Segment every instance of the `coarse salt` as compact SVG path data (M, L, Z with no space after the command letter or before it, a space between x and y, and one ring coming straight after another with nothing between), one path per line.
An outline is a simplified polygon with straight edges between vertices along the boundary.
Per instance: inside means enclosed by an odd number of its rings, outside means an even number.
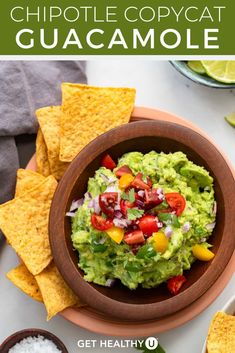
M37 335L39 336L31 337L31 336L24 339L11 348L8 352L9 353L58 353L62 353L51 340L47 339L41 335Z

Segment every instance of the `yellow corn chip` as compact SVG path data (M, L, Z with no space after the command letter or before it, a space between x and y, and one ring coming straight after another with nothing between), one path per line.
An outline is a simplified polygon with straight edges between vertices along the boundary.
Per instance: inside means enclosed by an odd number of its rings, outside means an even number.
M32 274L28 271L27 267L23 264L20 264L20 265L6 274L7 278L16 286L20 289L26 294L36 300L41 302L43 301L41 293L39 288L37 282Z
M36 154L37 172L40 174L46 177L50 175L50 169L47 152L47 149L42 132L40 128L39 128L36 141Z
M44 178L42 175L27 169L18 169L17 174L17 180L15 193L15 197L17 197L26 193L30 190L34 188L39 184L45 180L45 176Z
M231 353L235 352L235 316L229 315L225 313L221 312L217 312L214 317L211 323L208 334L207 343L207 353Z
M10 244L21 258L31 273L35 275L41 272L51 262L52 258L48 235L48 221L51 202L57 185L57 183L54 177L50 176L43 181L43 182L33 189L19 197L0 206L0 227Z
M73 306L79 303L79 299L67 285L64 281L54 263L52 262L44 271L36 276L35 277L39 286L47 312L48 316L47 315L47 320L49 320L58 313L69 307Z
M136 89L124 88L114 88L96 87L85 85L80 85L65 83L62 86L62 106L61 127L60 152L60 160L69 162L91 141L99 135L115 127L129 122L134 105Z
M42 108L36 111L36 115L47 147L47 151L51 174L59 181L63 175L69 164L59 160L60 146L60 121L62 112L60 106L53 106L49 107Z

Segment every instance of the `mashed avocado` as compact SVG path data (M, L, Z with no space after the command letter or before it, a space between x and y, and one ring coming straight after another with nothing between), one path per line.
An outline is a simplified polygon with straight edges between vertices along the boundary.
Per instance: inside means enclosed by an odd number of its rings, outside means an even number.
M213 230L215 221L213 180L208 171L188 160L187 156L183 152L167 153L151 151L145 155L139 152L132 152L125 154L119 159L117 167L113 170L102 167L97 170L94 177L90 178L88 182L88 189L82 204L75 213L72 219L72 244L79 254L79 266L84 272L86 281L108 286L112 280L119 279L123 284L131 289L135 289L140 285L146 288L154 287L166 281L172 277L183 274L183 270L188 270L195 259L192 252L192 247L196 244L201 244L207 248L211 246L206 242ZM156 212L156 217L163 217L158 223L162 233L168 234L168 245L164 252L157 251L152 237L146 237L144 243L136 248L125 242L125 238L119 243L115 242L106 232L95 229L91 223L91 215L100 211L98 199L100 194L107 192L118 193L120 198L123 192L119 188L119 180L115 173L121 166L129 166L134 176L142 172L142 180L147 182L147 177L151 179L153 190L163 190L164 194L171 193L179 193L186 200L186 205L182 213L177 218L175 212L167 213L161 213L161 208L169 208L165 200L158 206L152 210ZM101 214L106 219L107 215ZM135 227L139 227L137 221Z

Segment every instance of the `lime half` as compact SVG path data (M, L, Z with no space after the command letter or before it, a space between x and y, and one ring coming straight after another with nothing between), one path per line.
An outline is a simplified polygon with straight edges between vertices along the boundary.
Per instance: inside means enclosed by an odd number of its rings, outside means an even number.
M205 74L206 72L206 71L203 66L201 62L202 61L188 61L188 63L187 63L189 68L195 72L199 74Z
M235 83L235 61L201 61L202 64L207 74L214 79L220 82L229 84L230 83Z
M225 119L231 126L235 128L235 112L232 113L225 117Z

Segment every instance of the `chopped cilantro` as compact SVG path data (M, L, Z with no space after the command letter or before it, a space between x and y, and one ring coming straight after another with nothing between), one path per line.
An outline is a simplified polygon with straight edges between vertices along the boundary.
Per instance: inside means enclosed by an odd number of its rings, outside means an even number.
M135 190L132 188L129 192L129 201L130 203L134 203L135 199Z
M135 208L129 208L127 211L128 220L134 220L141 217L144 213L144 210L140 210Z
M168 213L159 212L158 215L158 219L163 222L167 222L172 220L172 214Z
M127 193L123 192L121 195L121 199L126 200L128 201L129 199L129 195Z
M169 207L168 203L164 200L164 201L153 209L156 211L160 211L164 209L168 209Z
M178 218L175 214L159 212L158 215L159 220L165 223L169 223L168 222L172 224L175 228L179 228L180 226L180 224Z
M172 225L176 228L180 228L180 224L177 216L176 215L172 215Z
M127 193L123 192L121 195L121 197L122 199L130 202L131 203L133 203L135 200L135 191L133 188Z

